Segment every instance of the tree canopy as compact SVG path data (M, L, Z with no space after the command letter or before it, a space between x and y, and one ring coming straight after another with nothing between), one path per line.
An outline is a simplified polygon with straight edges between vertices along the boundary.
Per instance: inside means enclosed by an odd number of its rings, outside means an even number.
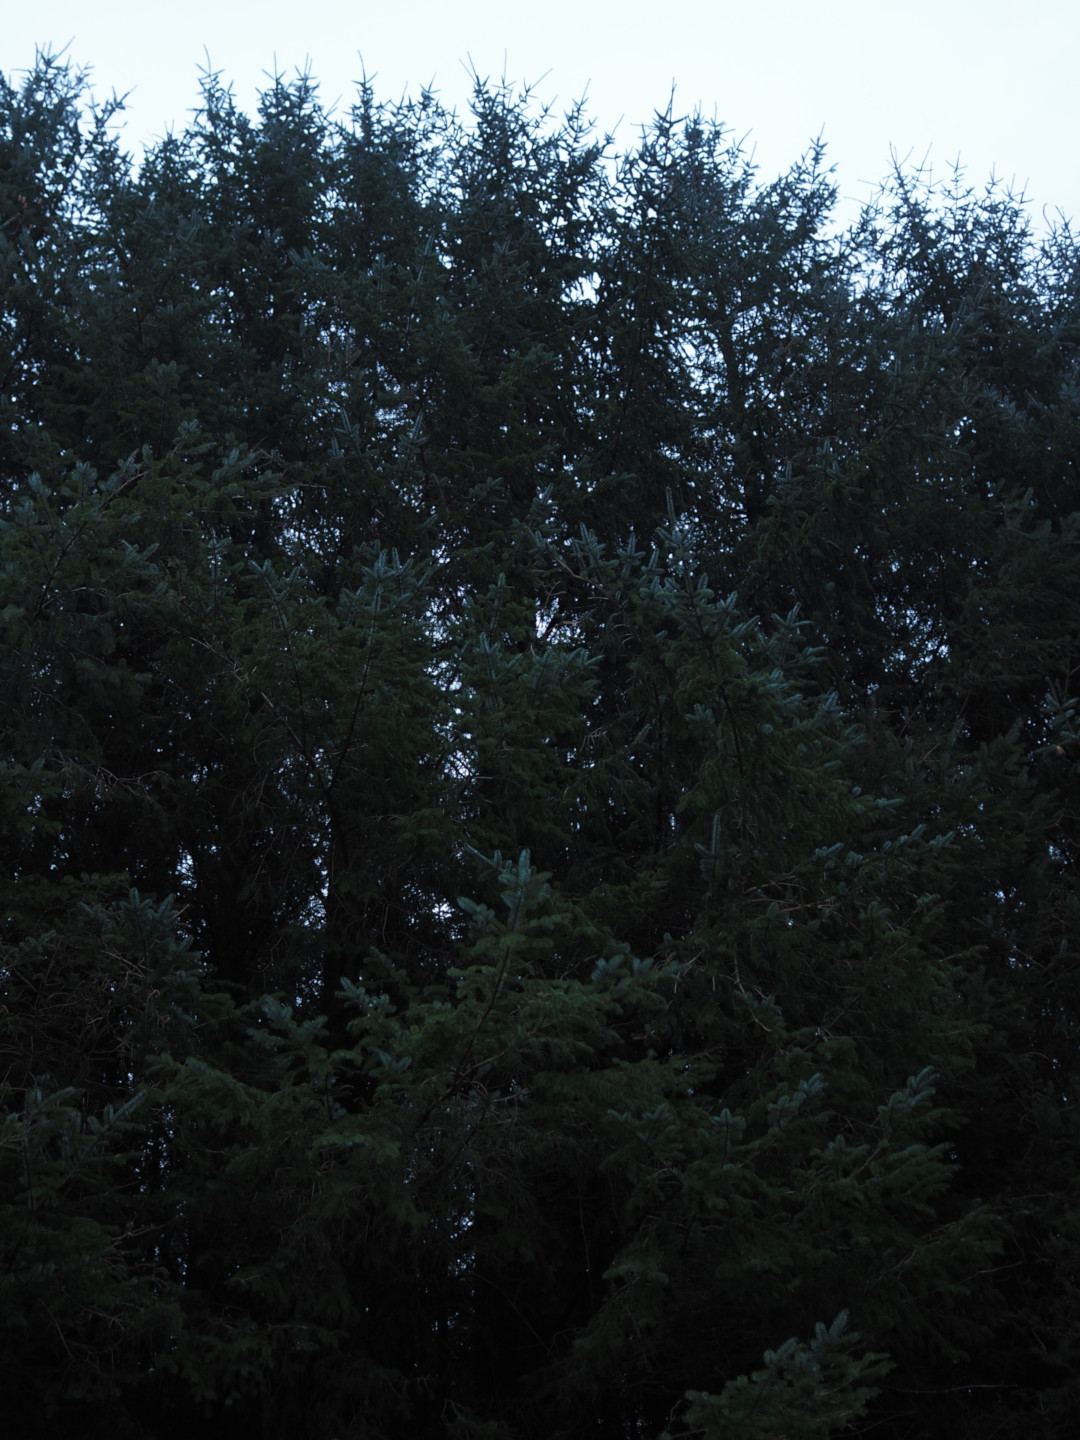
M132 163L72 66L44 57L19 86L0 77L0 541L0 1353L5 1407L23 1435L402 1440L760 1440L871 1433L882 1440L1067 1437L1080 1407L1078 828L1080 824L1080 255L1067 225L1039 238L1016 196L897 170L850 229L832 224L836 188L820 147L766 182L721 125L665 111L620 155L579 108L557 119L506 87L479 84L465 119L430 95L388 106L365 84L346 117L327 114L309 77L272 82L251 119L211 74L195 121Z

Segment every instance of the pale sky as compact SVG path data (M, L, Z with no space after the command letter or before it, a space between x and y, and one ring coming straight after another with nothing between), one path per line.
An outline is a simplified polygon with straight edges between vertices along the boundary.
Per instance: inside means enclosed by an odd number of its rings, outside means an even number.
M817 0L652 0L547 0L529 9L504 3L367 0L185 0L156 6L151 0L0 0L0 68L9 78L32 63L35 45L63 48L91 73L96 94L131 91L124 141L136 153L146 139L184 125L198 99L198 73L208 56L250 113L258 87L275 63L286 76L308 63L325 101L347 110L362 70L375 77L376 97L395 98L433 82L445 102L460 107L467 101L469 59L480 74L533 83L537 97L562 109L584 93L600 131L615 131L617 148L629 148L654 109L664 107L674 81L676 114L699 108L748 138L765 180L785 169L822 133L844 197L857 202L888 172L891 152L929 163L944 178L958 157L980 189L992 171L1029 195L1036 220L1044 209L1080 218L1080 86L1075 78L1080 36L1079 0L934 0Z

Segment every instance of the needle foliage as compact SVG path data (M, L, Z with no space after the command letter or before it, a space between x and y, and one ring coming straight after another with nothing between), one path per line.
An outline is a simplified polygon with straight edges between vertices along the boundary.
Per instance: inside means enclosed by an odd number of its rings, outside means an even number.
M559 120L507 88L480 83L463 120L430 95L387 106L365 84L346 116L327 114L309 77L274 80L249 118L210 74L194 122L132 163L73 68L46 57L19 85L0 79L0 1363L4 1409L20 1436L317 1440L766 1440L870 1434L882 1440L1066 1440L1080 1405L1078 826L1080 822L1080 256L1067 226L1039 240L1014 196L898 171L846 232L832 224L835 188L819 148L767 183L720 125L663 112L622 155L575 109Z

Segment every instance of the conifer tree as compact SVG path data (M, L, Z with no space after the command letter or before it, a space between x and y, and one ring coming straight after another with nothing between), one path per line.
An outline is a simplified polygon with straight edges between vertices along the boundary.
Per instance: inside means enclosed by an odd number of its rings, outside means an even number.
M576 108L560 122L503 86L478 85L467 121L430 96L386 106L366 84L345 120L326 114L310 77L273 81L250 119L210 74L196 121L131 163L71 67L45 57L19 88L0 82L0 818L6 864L0 916L0 1330L5 1403L23 1435L233 1435L514 1440L819 1436L1066 1437L1077 1405L1077 884L1077 248L1067 228L1037 242L1016 199L896 174L848 233L830 228L833 187L821 147L766 184L721 127L665 111L621 157Z

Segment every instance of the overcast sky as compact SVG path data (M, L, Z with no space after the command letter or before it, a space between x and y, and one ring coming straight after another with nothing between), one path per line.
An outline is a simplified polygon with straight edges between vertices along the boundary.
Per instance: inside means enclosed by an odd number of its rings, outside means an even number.
M664 108L673 82L679 115L697 107L725 122L754 148L763 179L787 167L821 132L845 197L858 201L889 170L891 150L913 162L928 158L935 175L946 175L958 157L980 188L992 171L1029 195L1036 219L1045 208L1080 219L1080 83L1080 3L1076 0L916 0L653 0L544 0L530 9L487 0L377 0L247 0L189 0L157 6L150 0L0 0L0 69L10 78L33 62L35 45L64 47L77 63L90 68L98 97L130 90L124 141L136 153L145 140L185 124L198 97L198 72L209 57L247 110L274 63L286 75L308 63L325 102L347 109L362 69L375 76L376 96L392 98L432 83L448 104L467 102L469 60L480 74L534 83L537 97L563 107L585 93L598 126L627 148L656 107Z

